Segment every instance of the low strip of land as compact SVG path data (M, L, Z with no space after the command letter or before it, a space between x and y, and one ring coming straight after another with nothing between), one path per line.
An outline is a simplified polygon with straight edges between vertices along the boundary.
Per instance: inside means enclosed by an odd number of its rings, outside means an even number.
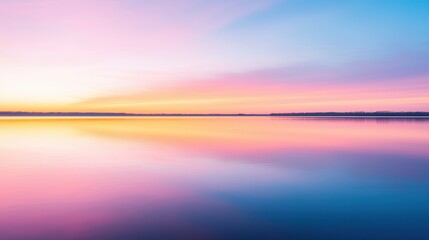
M366 112L303 112L281 113L259 114L248 114L244 113L230 114L215 113L209 114L188 114L184 113L166 114L162 113L148 114L122 113L85 112L30 112L0 111L0 117L196 117L200 116L204 117L241 116L269 116L282 117L280 116L291 117L429 117L429 112L392 112L388 111Z
M269 115L274 116L294 116L307 117L305 116L312 117L429 117L429 112L398 112L382 111L379 111L375 112L309 112L287 113L272 113Z

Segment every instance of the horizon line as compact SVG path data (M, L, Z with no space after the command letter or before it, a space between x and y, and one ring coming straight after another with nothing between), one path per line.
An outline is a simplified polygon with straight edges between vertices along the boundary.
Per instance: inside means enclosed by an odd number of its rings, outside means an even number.
M298 116L330 117L340 116L349 117L401 117L429 117L429 112L423 111L369 111L371 112L363 111L354 111L340 112L332 111L310 112L288 112L266 113L136 113L114 112L43 112L21 111L0 111L0 117L134 117L145 117L143 116L151 117L162 116L166 117L195 116L253 116Z

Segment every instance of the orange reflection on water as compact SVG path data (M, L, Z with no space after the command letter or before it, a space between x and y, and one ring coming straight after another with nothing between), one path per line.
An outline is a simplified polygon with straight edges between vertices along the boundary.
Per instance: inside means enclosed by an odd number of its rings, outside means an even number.
M408 124L406 120L392 121L388 119L335 119L315 119L254 117L248 118L244 117L236 118L232 117L208 118L202 117L200 118L162 118L130 119L94 119L86 121L66 120L58 125L63 124L83 133L104 138L165 144L191 150L204 150L242 152L248 153L292 149L329 149L334 150L345 149L366 150L371 149L397 151L408 153L429 154L427 150L421 144L426 143L429 137L425 130L429 130L429 122L416 122L416 124Z

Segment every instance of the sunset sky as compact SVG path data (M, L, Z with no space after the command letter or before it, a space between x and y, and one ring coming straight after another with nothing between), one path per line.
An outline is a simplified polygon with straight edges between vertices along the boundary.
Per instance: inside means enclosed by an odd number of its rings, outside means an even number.
M120 0L0 0L0 111L82 111L148 113L257 113L311 111L429 111L429 1L421 0Z

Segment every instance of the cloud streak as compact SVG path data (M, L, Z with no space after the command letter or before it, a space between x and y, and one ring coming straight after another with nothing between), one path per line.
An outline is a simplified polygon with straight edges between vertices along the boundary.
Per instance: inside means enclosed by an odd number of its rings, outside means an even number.
M78 103L77 107L88 107L91 111L96 109L112 111L121 109L133 112L158 113L176 113L180 112L195 113L201 113L220 112L224 113L251 112L263 113L291 111L316 111L320 110L333 111L388 110L429 110L429 98L427 94L429 90L429 74L425 68L426 62L422 61L427 55L419 54L420 58L406 58L401 54L388 59L381 59L364 62L348 63L340 66L332 67L317 66L311 65L270 69L237 73L223 74L204 79L198 79L190 81L180 81L174 85L162 86L146 92L134 92L127 94L101 97ZM396 75L391 75L394 70ZM386 66L387 62L392 65Z

